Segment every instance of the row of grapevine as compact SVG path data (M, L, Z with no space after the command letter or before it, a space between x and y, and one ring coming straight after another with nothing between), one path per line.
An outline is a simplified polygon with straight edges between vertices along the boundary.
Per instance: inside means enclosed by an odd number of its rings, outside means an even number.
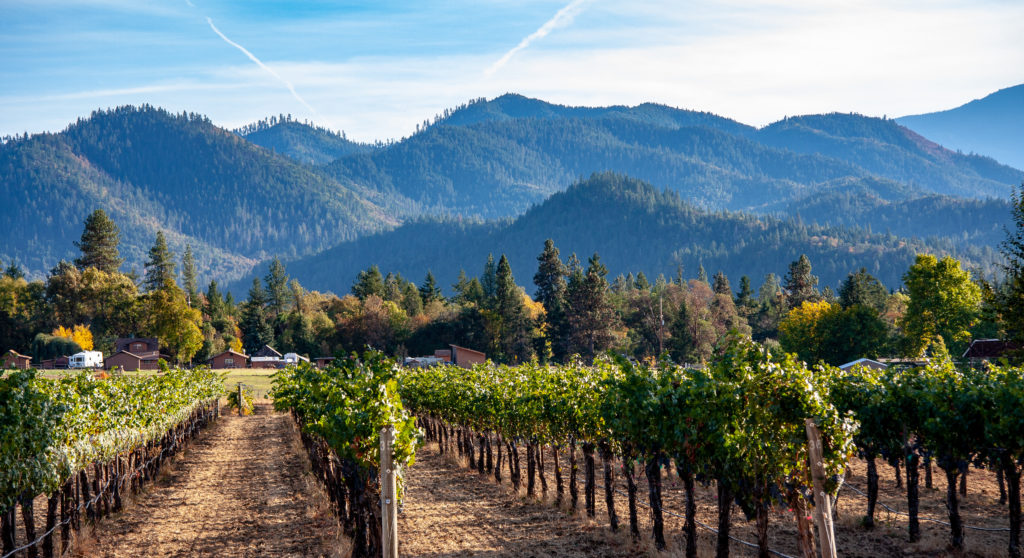
M812 418L822 432L825 470L831 479L826 488L835 496L850 456L858 452L869 464L869 514L864 523L871 528L877 492L876 456L901 462L906 471L911 542L920 537L917 515L917 477L921 461L933 461L947 474L952 547L962 548L964 535L955 488L958 474L962 484L969 465L996 468L1008 488L1011 557L1020 557L1020 473L1024 458L1024 379L1019 368L956 369L948 360L938 359L926 367L880 370L859 368L847 373L826 365L811 368L789 356L779 357L748 341L736 341L709 367L694 371L663 362L655 365L600 359L590 366L577 363L564 366L479 366L469 370L451 366L408 370L400 381L402 399L444 452L454 443L479 472L492 471L499 483L504 453L513 487L520 488L519 455L525 449L527 465L527 493L533 495L535 471L543 469L545 451L551 452L559 504L564 491L558 452L568 452L570 506L577 508L577 452L582 449L586 513L595 515L595 451L603 456L605 499L612 529L618 524L612 492L612 456L618 456L627 490L631 532L637 537L635 463L646 472L655 544L664 547L660 486L663 468L673 465L685 489L687 556L696 555L694 482L714 482L718 492L718 556L727 556L731 503L735 502L756 525L761 556L767 554L768 511L777 506L793 510L802 554L812 556L814 543L806 506L813 506L804 419Z
M661 503L662 468L673 464L685 487L687 506L687 556L696 556L694 481L715 481L719 495L719 556L728 555L730 503L737 502L746 514L757 519L758 541L762 555L767 555L768 510L779 503L791 508L798 523L804 555L813 555L813 537L807 520L811 481L807 465L806 418L813 418L822 432L825 470L833 480L828 488L834 494L849 457L855 450L852 440L857 424L833 405L831 391L839 371L825 367L810 368L791 357L777 358L753 343L738 341L712 366L696 371L666 363L647 365L626 361L599 360L592 365L541 366L534 363L516 367L479 366L469 370L451 366L409 370L401 380L401 395L408 406L417 413L429 436L445 443L454 435L461 450L468 451L472 465L481 470L494 442L499 449L495 475L499 477L504 448L513 485L519 485L519 449L525 446L527 461L527 493L532 493L537 463L543 463L543 448L551 448L559 500L564 490L557 452L568 451L570 504L576 508L578 498L576 454L581 448L584 458L585 511L593 517L595 505L595 452L603 453L605 499L613 529L619 522L614 508L612 454L620 457L629 497L630 531L638 536L634 464L642 465L647 477L655 545L665 548ZM474 443L480 446L480 458L474 460Z
M134 491L156 475L163 461L174 454L216 415L223 390L221 377L205 368L190 370L166 370L161 374L148 377L117 376L99 381L86 372L56 380L41 378L35 370L11 372L0 378L0 527L5 558L16 551L16 510L20 507L29 546L25 549L29 558L37 555L33 502L38 495L47 496L46 529L42 546L44 557L53 555L53 533L60 526L61 549L68 549L71 529L79 530L82 510L93 521L121 508L124 490Z
M353 557L381 555L380 458L380 434L383 427L394 426L395 435L392 460L396 467L400 500L404 469L413 462L420 435L413 417L403 408L398 392L397 378L400 368L380 353L368 352L361 358L336 359L328 368L319 369L305 363L284 370L275 375L272 394L277 411L290 411L300 428L302 442L309 456L313 472L323 484L346 534L353 538Z
M1021 467L1024 463L1024 373L1023 369L994 365L983 369L958 369L947 359L936 359L927 366L898 370L858 369L842 378L833 389L835 404L856 416L860 424L854 443L868 465L868 512L864 523L871 528L878 491L877 457L905 467L910 539L914 543L921 537L918 513L919 468L923 461L930 478L930 463L934 461L946 476L951 547L963 549L965 527L960 514L960 496L957 492L957 480L963 489L970 466L996 469L1001 487L1005 484L1009 515L1009 555L1013 558L1021 557L1020 530L1020 485Z

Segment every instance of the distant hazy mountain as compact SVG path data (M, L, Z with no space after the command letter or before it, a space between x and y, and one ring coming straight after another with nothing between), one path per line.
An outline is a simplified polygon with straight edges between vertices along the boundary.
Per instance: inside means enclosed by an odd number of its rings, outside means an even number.
M104 208L120 227L126 267L140 269L158 228L167 231L169 243L180 257L186 243L192 244L203 277L233 278L249 270L255 261L278 255L294 257L318 251L350 238L396 224L394 220L357 193L358 186L338 181L216 127L201 115L174 115L158 109L128 107L94 113L57 134L42 134L0 145L0 218L4 232L0 241L0 259L6 264L14 261L36 277L64 258L69 260L78 254L72 243L80 238L84 218L95 209Z
M371 153L346 156L324 167L329 174L412 200L426 212L491 218L517 215L578 178L597 171L612 170L679 192L684 199L705 208L756 211L809 195L825 184L842 179L879 179L902 184L898 200L937 193L972 198L1007 197L1011 186L1024 179L1024 172L1000 165L985 157L965 155L946 150L890 120L843 114L835 114L790 118L760 130L714 115L649 104L632 107L584 108L565 107L515 95L505 95L491 101L477 101L445 114L434 123L408 139Z
M545 238L552 238L565 259L574 251L584 263L596 250L613 275L642 271L652 280L662 273L671 278L681 264L686 277L694 277L701 263L710 274L722 269L736 283L743 273L753 277L756 286L768 272L783 275L788 264L806 252L824 286L836 286L847 274L864 266L889 286L896 287L918 251L942 252L943 247L930 242L867 232L861 229L807 225L789 220L699 209L681 199L675 191L660 190L640 181L618 175L598 174L554 195L515 220L483 222L453 218L412 222L393 230L345 242L322 253L287 263L288 273L309 288L347 294L359 271L375 264L384 272L396 272L419 283L430 269L447 292L462 268L470 275L480 275L488 253L508 255L518 283L532 291L532 279ZM971 264L991 262L992 252L983 250L973 254L959 254ZM248 285L245 279L234 286L241 294ZM265 274L264 265L256 273Z
M251 142L304 163L315 164L327 163L344 156L359 153L367 153L373 151L373 146L350 141L341 134L322 128L292 120L284 116L262 120L234 131Z
M1018 169L1024 169L1024 135L1021 130L1024 125L1024 84L1000 90L985 97L946 111L900 117L897 122L950 149L985 155Z

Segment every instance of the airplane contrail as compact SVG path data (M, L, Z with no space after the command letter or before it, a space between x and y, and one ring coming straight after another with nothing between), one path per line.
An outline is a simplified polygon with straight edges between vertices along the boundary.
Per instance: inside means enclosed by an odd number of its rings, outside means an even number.
M549 20L533 33L526 37L517 45L504 54L498 61L485 70L485 75L490 76L503 66L517 53L526 48L535 40L545 37L552 31L557 28L570 24L577 14L581 11L582 7L588 0L574 0L561 9Z
M206 19L212 30L226 42L239 50L243 53L251 60L286 86L296 100L297 100L313 113L317 113L297 92L292 84L286 80L265 64L249 51L239 44L231 40L218 29L213 23L211 18L207 17Z

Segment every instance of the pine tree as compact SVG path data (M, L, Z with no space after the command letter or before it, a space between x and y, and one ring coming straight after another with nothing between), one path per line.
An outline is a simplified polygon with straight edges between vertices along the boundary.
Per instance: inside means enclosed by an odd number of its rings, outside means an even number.
M23 270L19 266L12 262L4 269L3 276L12 279L24 279L25 277Z
M820 293L815 289L819 279L811 273L812 269L810 261L804 253L798 259L790 264L788 272L785 278L785 283L784 287L788 294L788 303L791 308L797 308L805 301L815 302L821 300Z
M145 273L144 284L146 292L152 292L161 288L166 284L175 282L175 270L174 255L169 249L162 231L158 231L154 245L148 252L148 259L145 264Z
M82 253L81 257L75 260L74 264L81 270L90 267L94 267L109 273L117 272L123 262L118 253L119 235L118 228L102 209L97 209L86 218L82 235L80 241L74 244Z
M1006 239L1001 243L1000 248L1006 262L1004 268L1006 279L1005 287L998 296L997 301L1000 316L1007 335L1011 340L1016 341L1019 347L1024 347L1024 184L1011 194L1013 229L1005 229Z
M708 279L706 271L702 263L699 266L697 280L706 283L708 282Z
M436 300L443 300L443 295L431 271L429 269L423 283L419 288L419 293L424 306Z
M195 306L198 302L198 295L197 272L193 253L190 245L187 245L183 256L182 265L182 275L184 283L184 288L187 298L187 302L190 307Z
M209 317L211 322L216 322L225 318L225 305L221 294L220 294L216 280L211 280L206 295L206 301L207 307L206 312Z
M489 254L480 280L483 291L484 298L483 305L488 308L493 307L497 289L496 266L494 261L493 254Z
M274 335L266 315L266 307L268 296L258 278L254 278L252 286L249 291L249 298L242 306L241 322L239 326L243 334L245 351L250 354L257 351L265 345L273 342Z
M352 288L352 293L362 300L373 294L384 299L385 291L383 278L377 266L373 264L368 270L359 272L355 283Z
M637 273L635 280L634 286L637 290L644 291L649 291L651 286L645 274L641 271Z
M559 251L554 245L553 240L549 239L545 241L544 249L538 257L538 270L534 276L534 284L538 287L534 298L545 307L546 335L547 339L550 344L553 357L561 362L567 355L567 347L564 341L566 329L565 315L566 275L568 271L559 256Z
M279 318L283 316L291 298L288 286L289 278L286 273L285 266L280 262L279 258L275 257L269 267L268 272L264 279L266 286L268 318L272 323L278 321Z
M839 303L845 309L857 304L872 308L880 313L884 311L888 293L880 281L871 275L862 267L858 272L849 274L840 287L839 294Z
M713 278L713 291L717 294L727 295L731 298L733 295L729 281L724 272L718 270Z
M581 269L574 254L570 261L570 277L567 285L566 304L567 325L570 353L577 353L591 359L599 352L609 348L614 338L612 332L618 321L610 300L607 278L607 269L600 261L599 256L596 252L589 260L586 272Z
M690 362L694 344L693 336L690 330L690 317L686 297L681 297L678 311L672 320L669 327L670 338L667 342L669 353L674 361L678 363L685 363Z
M532 355L531 323L523 301L523 293L515 281L507 258L503 253L497 265L495 276L495 310L500 321L497 347L502 358L507 361L515 361L522 362L530 359Z

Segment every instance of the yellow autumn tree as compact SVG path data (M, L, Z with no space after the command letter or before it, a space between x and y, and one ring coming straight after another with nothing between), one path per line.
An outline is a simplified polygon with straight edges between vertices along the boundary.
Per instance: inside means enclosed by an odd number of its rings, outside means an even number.
M816 362L821 358L824 333L820 326L823 320L833 309L833 305L825 301L813 302L805 301L800 306L793 308L779 324L779 343L786 352L795 353L803 360L810 363Z
M53 336L69 339L79 345L83 350L88 351L93 350L94 346L93 336L89 325L78 324L70 328L60 326L52 332Z

